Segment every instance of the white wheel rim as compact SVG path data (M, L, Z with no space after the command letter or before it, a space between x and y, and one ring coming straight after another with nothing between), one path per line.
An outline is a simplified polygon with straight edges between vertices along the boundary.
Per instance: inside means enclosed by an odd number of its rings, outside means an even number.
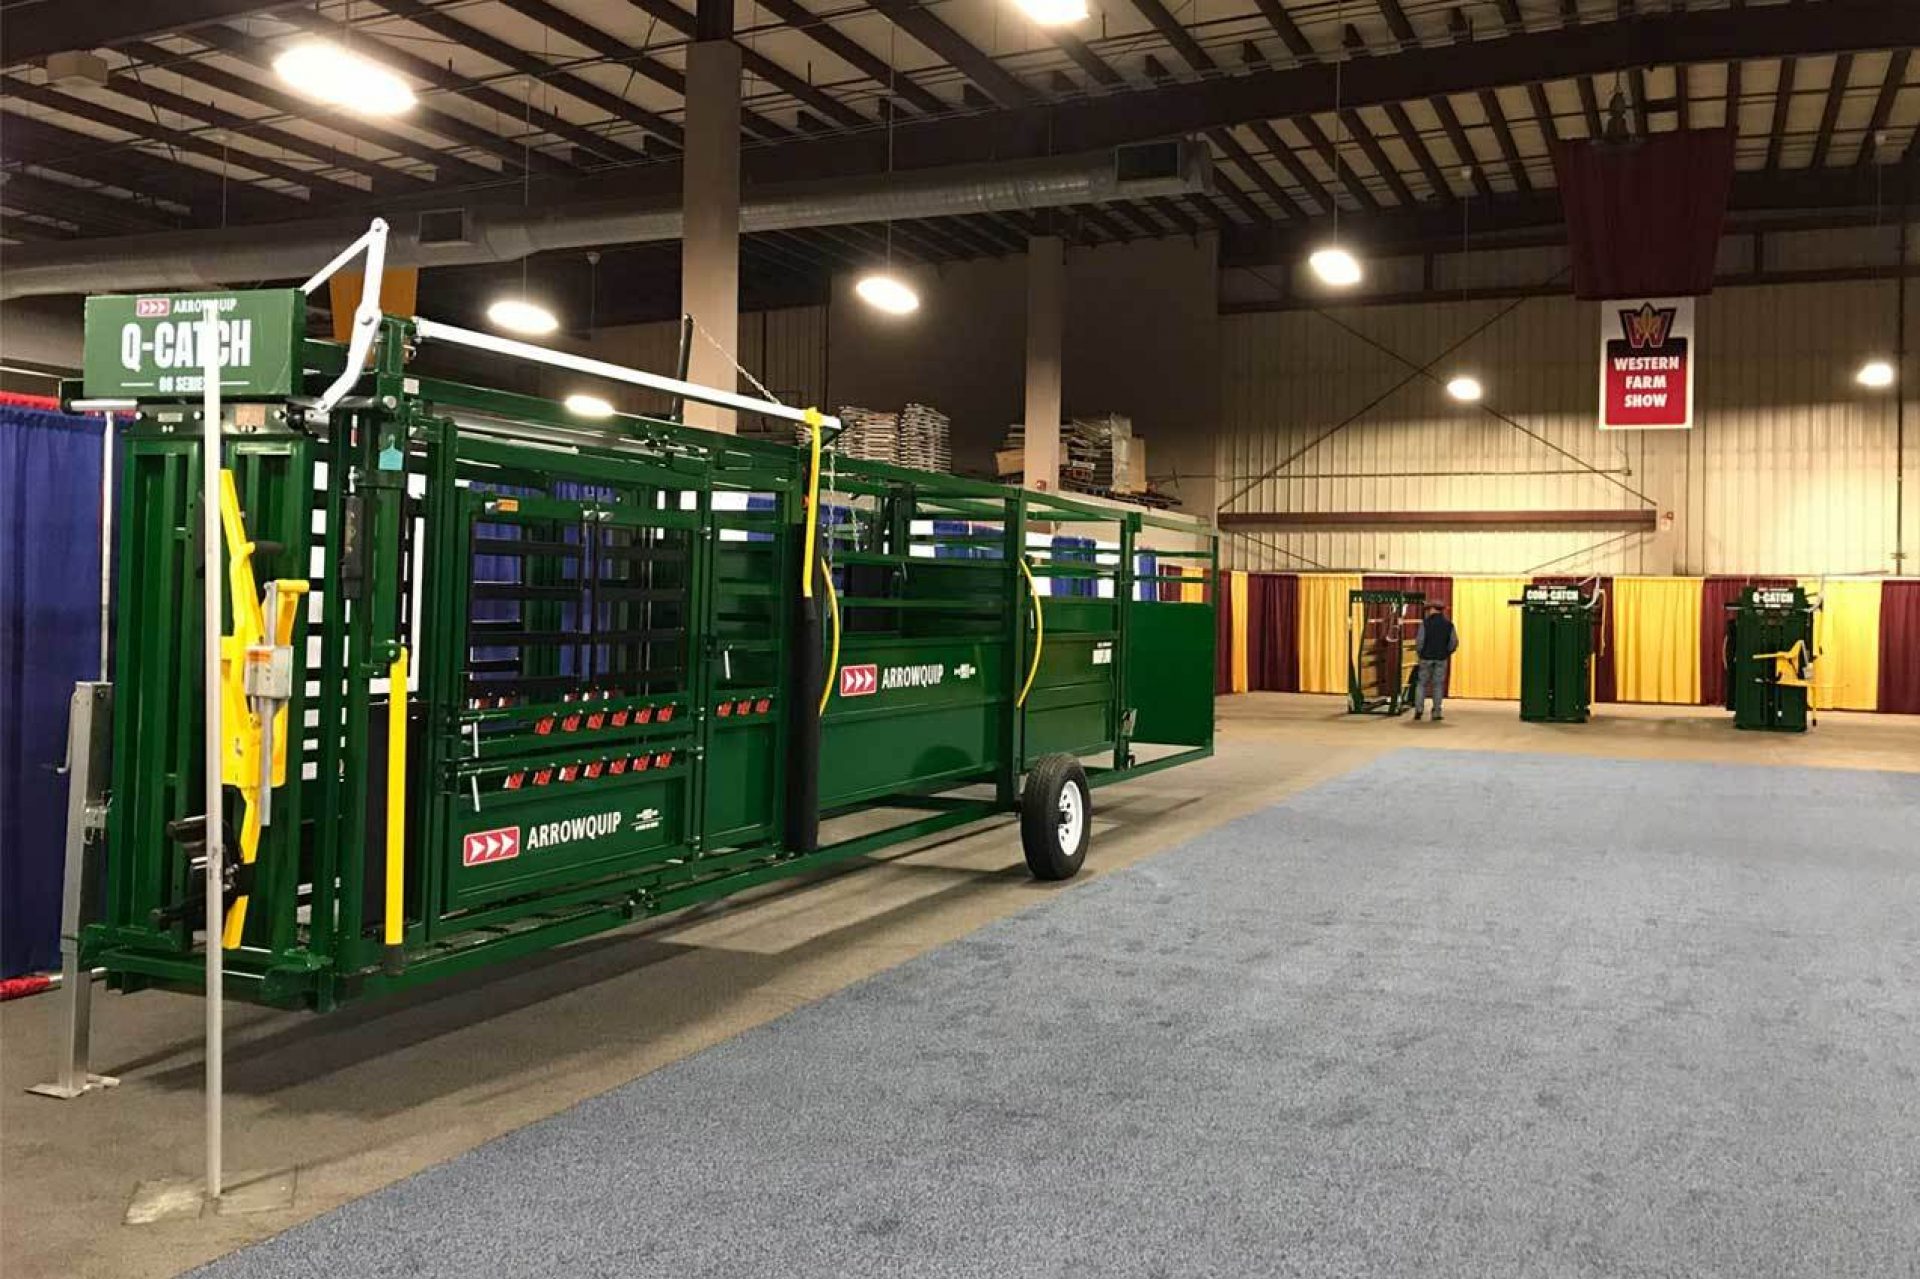
M1058 807L1058 835L1061 852L1070 856L1075 852L1079 845L1086 817L1086 806L1084 796L1079 784L1070 781L1062 787Z

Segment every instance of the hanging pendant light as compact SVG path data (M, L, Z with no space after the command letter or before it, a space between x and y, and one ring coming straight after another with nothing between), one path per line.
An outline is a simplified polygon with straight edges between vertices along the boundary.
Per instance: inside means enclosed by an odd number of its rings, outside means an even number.
M1361 283L1364 273L1358 257L1341 244L1339 229L1339 197L1328 194L1332 204L1333 235L1330 243L1312 252L1308 260L1309 268L1322 283L1332 288L1349 288ZM1342 70L1347 51L1343 48L1334 65L1334 172L1335 186L1342 182L1344 168L1341 158L1341 147L1344 140L1341 110ZM1337 15L1338 28L1345 31L1343 0Z
M881 270L868 273L855 283L855 293L865 303L876 310L892 316L903 316L918 311L920 300L917 291L902 277L893 271L891 259L892 223L890 218L885 225L885 263ZM894 75L892 70L895 60L894 25L889 21L889 79L886 103L887 143L887 173L890 178L893 171L893 128L895 116Z

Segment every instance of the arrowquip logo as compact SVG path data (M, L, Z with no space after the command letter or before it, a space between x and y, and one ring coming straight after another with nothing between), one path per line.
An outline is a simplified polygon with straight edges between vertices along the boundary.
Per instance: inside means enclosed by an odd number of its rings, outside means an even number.
M466 834L464 838L462 864L468 867L513 859L519 855L521 830L517 825Z
M844 666L841 670L839 687L840 697L847 698L873 695L879 686L877 665L872 664Z
M534 825L528 832L527 845L530 850L537 850L563 844L603 838L618 832L623 822L623 814L618 809L606 812Z

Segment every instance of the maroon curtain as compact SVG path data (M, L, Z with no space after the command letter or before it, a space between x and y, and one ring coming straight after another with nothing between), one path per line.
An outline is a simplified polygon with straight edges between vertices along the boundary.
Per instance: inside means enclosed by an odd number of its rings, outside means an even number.
M1233 627L1232 598L1227 570L1218 570L1213 587L1216 616L1215 687L1216 696L1232 692L1231 677L1231 654Z
M1596 588L1604 592L1595 645L1593 701L1598 702L1618 702L1612 616L1614 605L1614 580L1610 577L1593 579L1570 576L1539 575L1532 579L1538 585L1581 585L1593 580Z
M1920 714L1920 580L1888 580L1883 586L1881 607L1880 664L1878 710L1884 713Z
M1250 689L1262 691L1299 692L1298 615L1298 576L1294 574L1252 573L1248 585L1248 660Z
M1701 705L1720 706L1725 704L1726 693L1725 644L1726 606L1735 602L1746 587L1793 586L1793 580L1786 578L1746 576L1709 576L1703 581L1700 635L1700 665Z
M1452 578L1448 576L1398 575L1364 575L1363 580L1363 589L1411 592L1421 592L1429 603L1438 599L1450 609L1452 600Z
M1582 299L1701 295L1711 292L1721 231L1734 170L1734 137L1726 128L1670 132L1641 139L1629 147L1610 147L1581 141L1553 144L1551 150L1568 232L1575 294Z

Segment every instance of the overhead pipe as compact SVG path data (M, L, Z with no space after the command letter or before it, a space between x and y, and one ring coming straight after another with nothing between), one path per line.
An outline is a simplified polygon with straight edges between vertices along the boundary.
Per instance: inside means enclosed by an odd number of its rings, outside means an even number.
M871 222L1029 210L1206 192L1212 188L1211 156L1203 143L1177 141L971 168L930 170L855 180L785 184L742 194L741 231L747 234ZM364 215L249 226L12 246L0 282L0 299L110 291L218 289L243 281L301 278L364 229ZM680 239L683 228L682 209L606 199L542 207L499 206L395 216L387 245L387 263L394 266L447 267L518 261L535 253Z

